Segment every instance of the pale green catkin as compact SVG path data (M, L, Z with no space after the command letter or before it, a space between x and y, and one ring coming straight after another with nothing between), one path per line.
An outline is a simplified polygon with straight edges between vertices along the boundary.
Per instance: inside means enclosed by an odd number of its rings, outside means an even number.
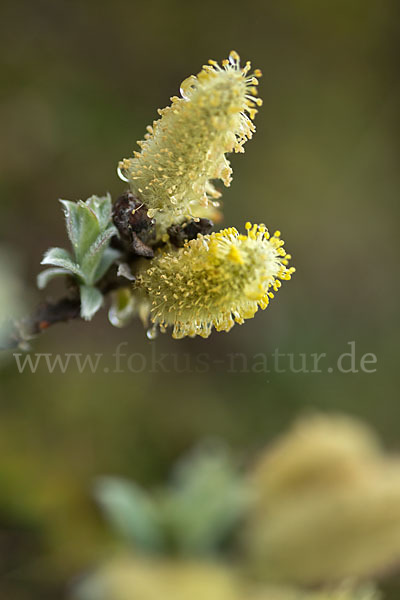
M226 186L230 186L232 170L225 154L233 151L242 153L244 143L251 138L255 128L252 121L257 111L255 107L263 102L256 98L259 70L248 76L251 66L249 62L241 68L238 54L233 51L221 66L213 60L203 67L198 75L189 77L181 85L181 98L171 97L172 105L158 111L161 117L150 126L144 140L138 143L142 151L134 153L134 157L122 160L119 165L119 175L130 184L132 192L149 208L149 215L156 218L159 232L163 232L169 225L190 217L211 216L217 205L216 199L221 195L213 186L212 180L221 179Z

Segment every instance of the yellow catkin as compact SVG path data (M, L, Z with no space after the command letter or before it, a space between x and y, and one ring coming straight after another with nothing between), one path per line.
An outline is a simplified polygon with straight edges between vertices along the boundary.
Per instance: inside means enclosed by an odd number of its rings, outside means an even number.
M161 231L170 224L188 217L212 216L220 193L213 187L212 180L221 179L226 186L230 186L232 170L225 154L231 152L243 152L243 144L251 138L255 130L253 119L262 101L256 96L258 80L255 74L248 74L251 67L249 61L242 68L238 53L232 51L227 59L220 65L212 60L204 66L198 75L187 78L181 85L181 97L172 97L170 106L158 111L161 118L148 127L144 140L139 142L141 152L135 152L133 157L119 162L119 175L130 184L132 190L148 207L150 216L154 216ZM257 70L258 77L262 74Z
M205 338L209 336L213 327L218 331L229 331L235 323L242 324L245 319L252 318L260 306L264 310L281 285L281 280L289 280L295 269L287 266L286 252L283 248L284 242L276 235L270 237L265 226L246 224L247 235L242 235L233 227L205 236L199 235L196 239L189 242L180 250L161 253L152 261L151 267L141 273L136 284L147 294L151 307L150 317L153 323L163 328L173 325L173 338L180 338L199 335Z

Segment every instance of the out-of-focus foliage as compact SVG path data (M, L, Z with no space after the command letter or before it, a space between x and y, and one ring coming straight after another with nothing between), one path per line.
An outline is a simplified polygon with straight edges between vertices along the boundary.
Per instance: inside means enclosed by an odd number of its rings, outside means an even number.
M135 483L113 477L103 477L97 481L95 494L107 517L114 529L129 541L144 550L157 550L162 549L164 542L160 526L156 504L148 494Z
M259 494L247 530L247 545L251 566L260 576L268 579L311 584L341 580L347 577L368 577L400 564L400 459L384 455L372 433L358 423L344 418L330 419L318 417L301 423L273 446L260 460L253 472L252 483Z
M164 496L164 510L166 526L173 541L180 551L188 554L205 553L212 553L219 548L243 516L249 502L249 494L234 464L224 448L215 446L207 450L195 452L185 460L181 461L176 468L171 488L167 490Z
M0 247L0 344L8 337L8 333L13 324L13 320L22 316L28 304L26 297L28 293L24 288L21 277L20 265L8 247Z
M199 449L177 465L171 485L157 491L151 496L135 484L111 477L103 478L96 485L96 496L113 526L139 549L187 554L202 554L216 550L244 514L250 500L250 495L245 484L232 463L225 449L217 444L204 449Z

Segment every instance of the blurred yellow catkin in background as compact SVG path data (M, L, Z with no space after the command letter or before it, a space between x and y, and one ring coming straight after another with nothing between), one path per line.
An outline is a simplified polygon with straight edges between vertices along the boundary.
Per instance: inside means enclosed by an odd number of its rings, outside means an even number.
M147 560L124 556L110 562L80 586L77 600L379 600L379 596L368 585L358 589L347 585L328 591L309 592L291 588L270 586L260 587L247 581L241 577L239 571L215 562L210 562L175 560Z
M251 571L260 578L303 584L340 581L348 577L359 578L371 577L395 565L400 563L400 461L384 454L373 434L365 427L345 417L316 417L301 422L263 455L255 466L251 478L256 499L245 533L245 543Z

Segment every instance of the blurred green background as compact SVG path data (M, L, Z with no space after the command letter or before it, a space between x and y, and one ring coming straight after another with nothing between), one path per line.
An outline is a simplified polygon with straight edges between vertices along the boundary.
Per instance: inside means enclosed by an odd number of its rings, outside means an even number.
M46 353L101 353L111 372L81 373L72 365L65 374L40 367L36 374L18 373L13 356L1 357L0 454L0 598L24 600L62 597L74 577L88 569L114 543L93 501L91 491L93 477L103 474L123 475L150 486L165 479L172 461L203 437L221 437L228 441L242 461L251 461L257 449L285 429L298 415L314 409L353 414L373 424L390 448L399 450L397 377L397 254L399 102L398 62L400 9L396 0L297 0L277 2L168 2L3 0L0 11L1 46L0 151L1 243L16 255L29 304L40 300L34 283L44 249L67 242L58 197L74 200L109 191L115 199L125 188L115 173L118 160L131 155L136 141L189 74L197 73L208 58L223 59L233 48L265 73L259 89L265 104L256 119L257 133L242 155L232 157L234 176L231 188L224 191L225 224L243 228L246 220L265 222L271 230L280 228L298 271L265 312L228 334L214 334L207 340L173 341L167 334L150 343L138 321L122 331L111 327L103 310L90 325L80 322L56 326L35 342L32 351ZM328 354L323 373L256 373L227 367L226 358L229 353L243 353L249 362L256 353L271 354L276 348L282 353ZM121 341L125 354L142 353L150 366L152 353L175 355L175 368L112 373L113 354ZM325 367L349 349L349 341L355 341L357 361L366 352L378 356L375 373L328 373ZM184 360L197 360L200 353L209 353L207 373L187 372ZM398 599L400 585L395 576L383 585ZM63 287L53 283L47 294L57 297Z

